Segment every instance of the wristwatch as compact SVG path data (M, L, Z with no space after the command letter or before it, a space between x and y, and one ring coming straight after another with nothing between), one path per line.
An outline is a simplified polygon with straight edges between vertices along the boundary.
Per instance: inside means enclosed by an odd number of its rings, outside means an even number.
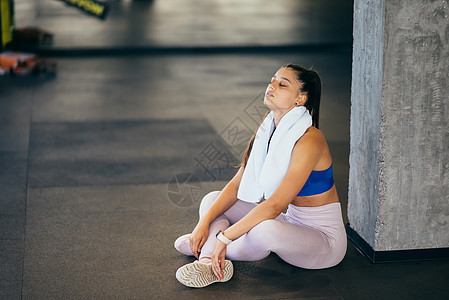
M228 245L233 241L229 239L225 236L224 237L222 230L219 230L216 235L216 238L220 241L227 245Z

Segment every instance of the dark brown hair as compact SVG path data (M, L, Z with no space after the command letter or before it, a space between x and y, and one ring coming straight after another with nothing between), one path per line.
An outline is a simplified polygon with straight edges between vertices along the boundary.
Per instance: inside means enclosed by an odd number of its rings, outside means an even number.
M298 65L294 64L287 64L281 67L291 69L295 71L297 75L297 79L300 83L301 87L301 92L307 92L307 99L304 105L309 111L312 117L312 125L317 128L319 128L319 110L321 94L321 80L319 74L315 71L310 69L308 70ZM238 167L242 166L246 167L253 145L257 130L252 136L247 146L242 159L242 163ZM269 114L269 110L265 115L261 122ZM258 127L260 127L260 123Z
M297 74L297 80L302 84L301 91L307 93L307 100L304 106L308 109L312 117L312 125L317 128L319 128L319 110L321 94L321 80L319 74L315 71L310 69L308 70L298 65L294 64L286 64L281 68L286 68L294 70Z

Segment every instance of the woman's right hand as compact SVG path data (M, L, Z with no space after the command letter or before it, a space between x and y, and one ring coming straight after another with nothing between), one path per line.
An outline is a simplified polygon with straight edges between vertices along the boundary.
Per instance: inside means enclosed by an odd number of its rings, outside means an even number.
M209 224L204 223L200 220L193 231L190 237L189 244L190 242L190 248L192 252L197 259L199 259L199 255L203 246L207 239L209 234Z

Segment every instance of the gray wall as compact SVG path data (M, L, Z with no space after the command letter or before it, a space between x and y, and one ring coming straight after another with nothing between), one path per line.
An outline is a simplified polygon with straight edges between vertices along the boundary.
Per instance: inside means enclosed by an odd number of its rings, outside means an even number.
M355 0L354 13L354 40L351 121L351 143L348 206L348 217L351 227L377 251L449 247L449 15L448 1L391 0L373 1Z

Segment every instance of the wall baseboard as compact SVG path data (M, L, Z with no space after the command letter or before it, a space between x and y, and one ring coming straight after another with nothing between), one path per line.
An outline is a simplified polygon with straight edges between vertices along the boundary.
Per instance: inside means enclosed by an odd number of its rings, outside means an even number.
M438 260L445 259L449 259L449 248L440 248L418 249L405 250L383 251L375 251L355 230L351 228L349 222L346 226L347 235L349 239L360 252L373 263L399 262L410 261Z

